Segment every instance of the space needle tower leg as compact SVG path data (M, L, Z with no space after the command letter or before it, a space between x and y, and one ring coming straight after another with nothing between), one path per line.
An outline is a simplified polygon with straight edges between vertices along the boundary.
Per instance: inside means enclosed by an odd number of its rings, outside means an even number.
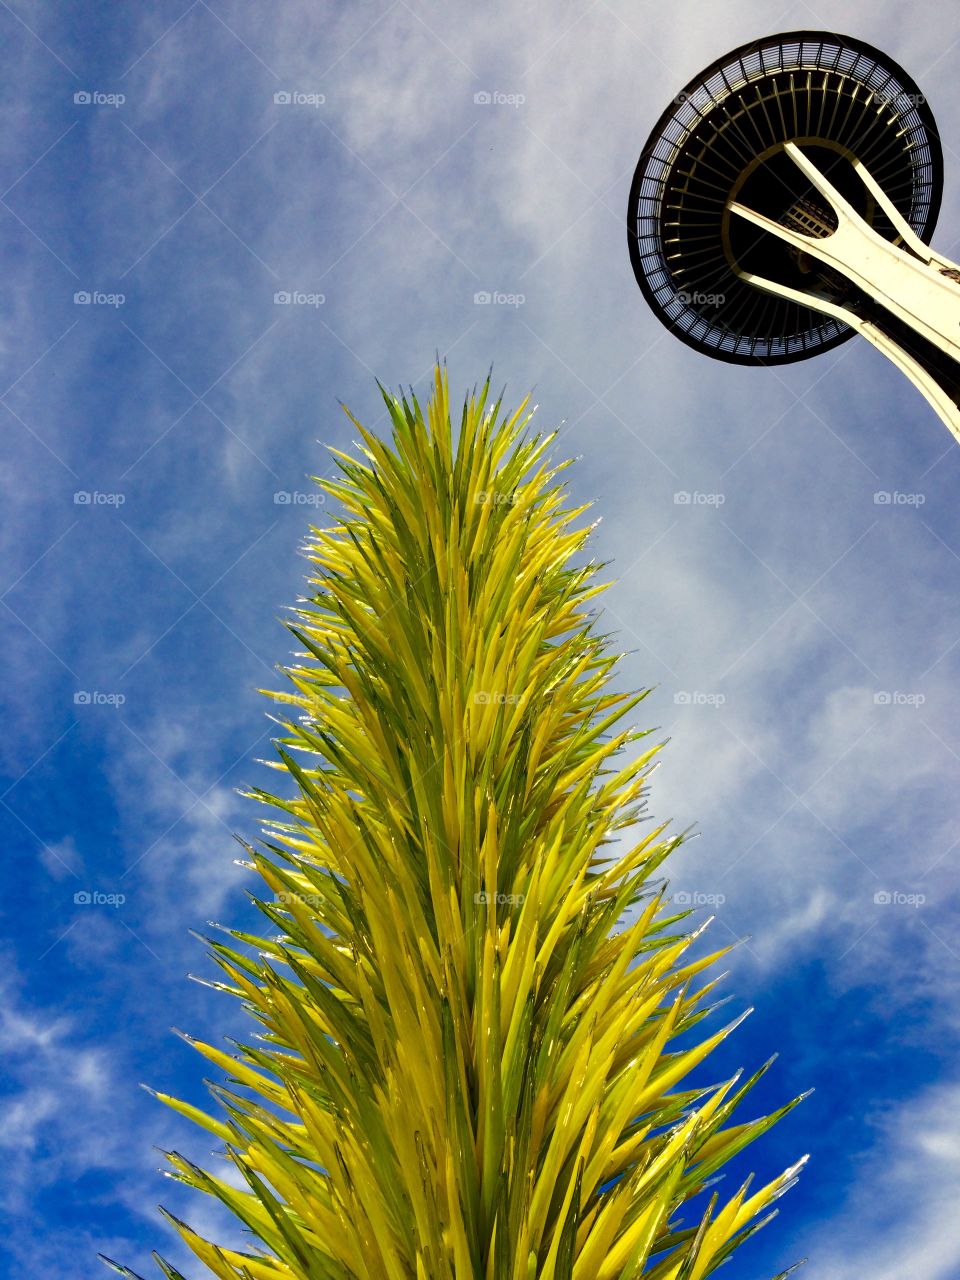
M960 381L960 267L935 252L919 238L863 164L854 160L854 171L898 233L898 245L877 234L795 142L785 142L784 151L827 204L834 226L811 210L809 203L800 202L777 222L733 199L728 206L730 213L781 239L798 255L811 279L808 288L797 289L737 267L739 277L759 289L802 304L847 323L891 359L914 383L960 442L960 408L956 402Z

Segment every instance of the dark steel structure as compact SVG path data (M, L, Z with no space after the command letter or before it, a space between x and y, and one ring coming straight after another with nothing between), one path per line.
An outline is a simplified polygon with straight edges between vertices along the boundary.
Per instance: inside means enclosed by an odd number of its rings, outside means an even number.
M952 304L942 287L951 289L960 308L957 268L926 249L938 216L943 184L942 151L933 115L914 81L896 62L860 40L825 32L797 31L749 43L715 62L683 89L659 119L640 157L630 193L628 226L630 259L640 287L657 317L687 344L710 356L734 363L769 364L800 360L830 348L861 331L912 377L944 416L941 400L957 401L960 349L914 320L914 293L922 287L934 290L934 312ZM881 260L876 283L864 263Z

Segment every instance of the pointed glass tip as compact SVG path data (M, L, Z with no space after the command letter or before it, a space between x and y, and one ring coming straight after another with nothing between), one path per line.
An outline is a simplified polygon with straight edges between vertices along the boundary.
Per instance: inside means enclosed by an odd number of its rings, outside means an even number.
M725 1029L724 1034L729 1035L739 1027L754 1011L754 1007L752 1006L745 1010Z

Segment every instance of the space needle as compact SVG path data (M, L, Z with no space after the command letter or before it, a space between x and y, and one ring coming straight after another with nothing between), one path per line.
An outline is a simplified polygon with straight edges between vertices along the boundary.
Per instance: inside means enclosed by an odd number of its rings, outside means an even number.
M702 353L736 364L775 365L807 358L861 334L908 376L960 441L960 268L930 247L944 186L942 151L933 115L916 84L895 61L858 39L827 32L797 31L748 43L713 63L680 92L660 118L640 156L630 194L628 234L631 261L638 283L655 314L675 335Z

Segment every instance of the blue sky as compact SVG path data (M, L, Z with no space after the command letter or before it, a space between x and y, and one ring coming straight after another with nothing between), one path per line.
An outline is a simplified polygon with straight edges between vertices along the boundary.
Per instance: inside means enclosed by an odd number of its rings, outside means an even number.
M956 689L960 663L960 450L916 391L861 341L776 373L715 364L672 339L645 307L628 264L623 215L636 156L664 104L702 67L747 38L800 27L839 29L887 49L921 84L945 137L946 191L935 245L960 256L960 107L954 79L960 15L930 3L656 5L618 1L449 7L432 0L352 5L162 0L148 6L0 2L4 52L0 243L7 308L0 337L2 449L3 840L6 853L0 1011L7 1275L95 1276L100 1249L149 1275L152 1247L198 1277L155 1210L158 1201L223 1240L232 1229L206 1204L159 1177L157 1146L204 1158L209 1144L135 1086L140 1080L200 1103L204 1063L168 1027L213 1038L246 1030L237 1010L184 975L211 971L190 929L251 921L232 832L255 839L260 813L233 788L263 781L271 729L261 695L291 647L278 619L300 591L305 566L296 552L310 519L324 519L307 476L329 469L323 445L351 445L338 397L367 425L385 427L374 379L424 387L436 349L447 357L453 388L471 387L491 364L515 401L532 388L542 429L564 423L555 456L583 455L571 478L575 499L597 499L595 549L617 581L603 603L624 650L623 682L656 688L641 710L670 742L652 788L651 812L702 831L674 860L673 891L715 904L714 942L746 939L730 960L735 1007L757 1006L712 1073L782 1055L757 1096L768 1107L814 1085L818 1091L749 1157L768 1176L809 1150L814 1158L775 1222L726 1269L730 1280L754 1280L807 1255L816 1280L895 1279L947 1280L960 1274L960 1116ZM678 492L720 495L709 502L676 503ZM911 495L910 502L876 504L879 491ZM478 291L513 298L478 306Z

